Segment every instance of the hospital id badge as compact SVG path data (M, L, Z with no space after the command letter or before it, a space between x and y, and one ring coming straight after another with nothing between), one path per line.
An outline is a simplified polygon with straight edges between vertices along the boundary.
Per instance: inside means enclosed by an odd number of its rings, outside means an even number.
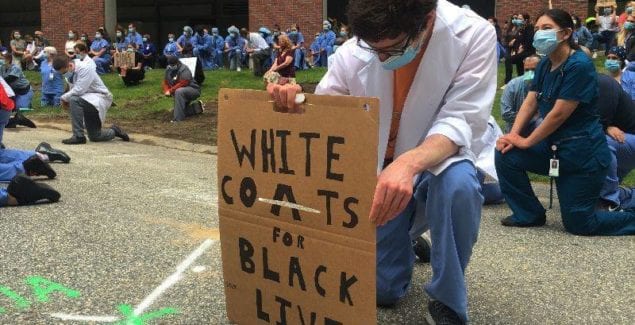
M49 80L54 80L54 74L55 73L51 72L49 74Z
M559 177L559 160L557 159L550 159L550 163L549 174L550 177Z

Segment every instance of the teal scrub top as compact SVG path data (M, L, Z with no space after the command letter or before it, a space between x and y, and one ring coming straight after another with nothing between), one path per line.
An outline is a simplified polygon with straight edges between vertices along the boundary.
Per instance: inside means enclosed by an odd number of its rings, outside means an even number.
M549 145L556 145L557 149L556 154L561 161L562 168L568 170L584 170L589 172L598 170L606 167L610 161L609 152L603 129L597 104L599 96L599 89L596 70L592 61L584 52L576 50L561 66L552 71L551 61L547 58L543 59L536 69L536 74L531 86L531 90L537 93L539 115L544 118L553 108L557 99L570 100L579 102L578 106L566 121L553 133L546 140Z

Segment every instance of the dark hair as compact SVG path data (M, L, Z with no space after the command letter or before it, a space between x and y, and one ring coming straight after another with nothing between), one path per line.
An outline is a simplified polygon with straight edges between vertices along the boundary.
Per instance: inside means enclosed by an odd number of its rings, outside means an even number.
M85 43L81 42L76 42L74 49L78 51L79 52L88 52L88 49Z
M529 21L530 19L530 15L527 13L523 13L522 15L524 20Z
M193 45L191 43L187 42L186 42L183 47L182 50L182 54L185 55L191 55L193 52Z
M247 29L246 28L242 28L240 29L240 33L243 37L247 37L249 33Z
M575 30L576 29L580 28L582 24L581 23L580 18L576 15L572 15L572 17L575 21L574 28L575 26Z
M167 56L167 63L171 65L175 65L179 63L179 61L177 57L172 55L168 55L170 56Z
M490 16L492 17L487 18L491 20L496 24L498 24L498 21L496 17Z
M53 59L52 63L53 67L54 70L58 71L62 69L67 67L69 63L69 57L64 54L59 54L61 55L56 55Z
M367 41L375 42L386 39L394 39L405 33L412 37L415 36L420 32L420 28L427 23L427 15L437 7L437 0L394 0L390 1L380 0L351 0L348 5L347 14L352 33L361 39Z
M573 36L574 27L573 22L572 16L568 12L561 9L550 9L541 14L538 18L545 16L549 17L550 19L554 21L556 25L563 29L571 29L571 34L567 42L570 47L574 49L579 49L579 47L576 43Z

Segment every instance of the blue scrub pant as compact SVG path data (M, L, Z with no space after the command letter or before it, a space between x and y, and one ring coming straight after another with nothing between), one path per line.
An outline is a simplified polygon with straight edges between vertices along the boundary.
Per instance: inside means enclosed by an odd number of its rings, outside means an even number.
M415 257L409 234L415 219L424 218L424 223L430 228L433 245L431 252L432 280L424 287L430 297L443 303L456 312L462 320L467 321L467 291L464 274L477 239L481 214L482 197L474 165L468 161L461 161L450 166L442 173L436 176L428 172L423 173L415 184L413 198L402 213L384 226L377 228L377 303L381 305L392 305L405 295L410 284Z
M199 51L198 58L201 62L204 70L209 70L213 69L214 64L213 59L211 55L211 53L204 51Z
M42 107L47 106L52 106L59 107L60 105L60 99L62 94L61 93L53 94L44 94L43 92L41 99L41 105Z
M635 169L635 135L631 134L625 134L625 139L624 143L620 143L609 136L605 136L611 152L611 162L606 180L602 189L601 198L618 206L623 209L635 208L635 192L633 188L621 188L619 185L623 179L631 170Z
M560 176L555 179L564 227L570 233L578 235L630 235L635 234L635 211L614 212L602 211L595 211L600 195L600 191L607 175L607 169L600 166L591 172L567 172L561 157ZM544 217L546 211L537 198L531 186L527 171L542 175L548 175L549 159L553 156L548 145L545 141L525 150L513 149L504 155L497 151L495 159L499 182L505 199L513 213L512 220L521 223L532 223ZM588 158L597 160L596 156Z
M0 182L10 182L17 174L24 173L24 169L23 162L35 154L35 152L9 149L0 149ZM0 108L0 144L2 141L4 128L11 116L12 113ZM2 195L0 195L0 203L2 200Z
M110 71L110 67L111 59L110 55L105 55L101 57L94 57L93 59L96 65L96 70L99 75L102 75L107 73Z
M230 65L230 70L235 70L243 65L242 60L243 62L243 55L241 50L236 50L228 52L228 57Z
M23 108L30 108L32 107L31 103L34 95L32 88L30 87L29 91L25 94L24 95L20 95L16 94L15 99L15 105L16 109Z
M223 51L215 51L212 58L213 62L213 69L216 69L223 68L224 65L223 60Z
M305 53L303 48L299 48L295 50L294 57L294 64L296 71L299 70L303 70L307 69L307 67L304 59L305 57Z

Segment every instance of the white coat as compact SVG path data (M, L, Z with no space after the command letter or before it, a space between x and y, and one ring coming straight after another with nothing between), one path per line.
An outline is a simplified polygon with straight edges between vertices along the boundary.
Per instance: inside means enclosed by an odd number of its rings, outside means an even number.
M90 59L79 60L78 58L73 61L75 67L73 80L69 80L71 87L69 91L61 96L61 101L69 102L72 96L78 96L90 103L98 110L101 122L104 123L107 111L111 105L113 100L113 96L101 79L97 73L94 61Z
M439 0L436 11L436 17L432 35L404 105L395 147L395 157L418 146L429 136L437 134L446 136L460 148L458 153L428 171L437 175L453 163L466 159L476 163L476 157L482 153L474 151L486 131L496 90L497 67L496 34L493 26L470 10L461 9L445 0ZM317 87L316 94L344 95L378 97L380 101L379 142L377 164L378 174L382 169L387 145L393 108L393 80L394 72L384 69L376 55L356 45L357 39L353 38L337 50L327 73ZM486 168L480 168L489 175L494 169L493 157Z

